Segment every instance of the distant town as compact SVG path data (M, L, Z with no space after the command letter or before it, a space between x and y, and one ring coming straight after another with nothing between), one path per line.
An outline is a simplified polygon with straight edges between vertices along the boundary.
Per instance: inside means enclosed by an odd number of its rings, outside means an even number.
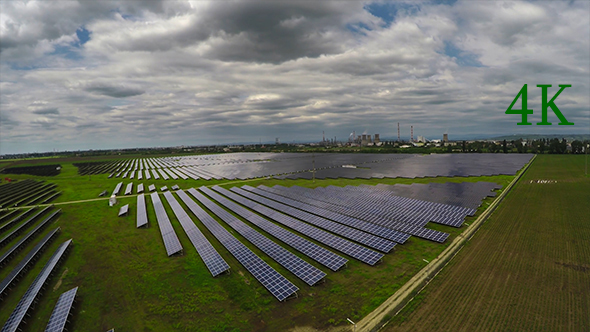
M441 135L441 139L429 139L419 135L414 138L412 133L410 139L392 137L382 138L379 133L372 134L352 132L346 140L339 140L335 137L329 138L323 135L321 139L315 142L283 142L277 137L274 142L244 143L205 145L186 145L166 147L129 148L118 149L61 151L40 152L0 155L0 159L8 160L15 159L62 157L119 156L136 155L157 155L244 152L315 152L362 153L519 153L554 154L582 154L586 152L584 147L590 145L590 135L521 135L501 136L487 139L471 140L454 140L446 133Z

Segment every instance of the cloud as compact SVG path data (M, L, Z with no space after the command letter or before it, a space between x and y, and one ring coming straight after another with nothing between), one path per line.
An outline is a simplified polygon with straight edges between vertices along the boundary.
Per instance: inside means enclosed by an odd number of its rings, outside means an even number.
M480 2L458 1L450 4L393 2L377 7L356 2L264 2L236 1L231 3L158 1L74 2L3 2L0 18L0 106L2 110L2 152L23 148L11 143L28 134L28 148L35 150L52 149L61 144L82 149L130 146L183 145L266 140L281 136L281 141L321 139L321 132L346 139L353 130L397 137L397 122L401 122L402 136L407 137L412 124L416 135L436 138L449 127L449 135L495 135L515 132L548 133L555 131L579 132L590 125L585 105L589 105L589 2ZM540 83L553 84L550 95L557 91L556 84L573 84L555 101L569 121L577 122L573 128L515 126L519 119L503 113L523 84L529 84L529 102L534 111L531 122L540 117ZM81 28L87 30L85 42L79 39Z
M99 83L97 84L93 83L83 89L86 91L115 98L122 98L136 96L140 95L145 93L145 91L139 88L113 84Z
M54 107L51 107L47 108L39 108L32 111L32 113L42 115L55 115L59 114L59 112L58 108Z

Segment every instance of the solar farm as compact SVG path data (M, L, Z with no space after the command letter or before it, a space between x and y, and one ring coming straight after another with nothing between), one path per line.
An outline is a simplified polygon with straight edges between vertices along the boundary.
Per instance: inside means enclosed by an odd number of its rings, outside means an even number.
M1 288L1 331L71 331L218 331L282 331L301 326L315 329L352 328L347 319L358 321L374 310L462 234L531 161L534 155L518 154L420 155L232 153L226 154L122 159L61 164L61 172L51 178L22 174L17 182L0 185Z

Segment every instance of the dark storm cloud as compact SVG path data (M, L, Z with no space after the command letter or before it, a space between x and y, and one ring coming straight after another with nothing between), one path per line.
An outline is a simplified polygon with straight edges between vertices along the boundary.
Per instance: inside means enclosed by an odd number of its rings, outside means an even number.
M116 98L122 98L136 96L140 95L145 93L145 91L141 89L132 87L128 87L120 85L96 84L92 84L84 88L85 91Z
M42 115L55 115L59 114L59 112L58 108L52 107L48 108L44 108L33 110L32 113Z

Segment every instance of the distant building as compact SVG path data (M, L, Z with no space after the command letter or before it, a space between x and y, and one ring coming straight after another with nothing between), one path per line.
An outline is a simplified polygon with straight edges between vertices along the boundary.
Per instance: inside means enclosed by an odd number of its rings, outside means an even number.
M448 134L446 133L444 134L443 135L443 142L446 143L448 142Z
M375 134L374 137L374 142L375 144L380 143L380 139L379 135L380 136L379 134Z

